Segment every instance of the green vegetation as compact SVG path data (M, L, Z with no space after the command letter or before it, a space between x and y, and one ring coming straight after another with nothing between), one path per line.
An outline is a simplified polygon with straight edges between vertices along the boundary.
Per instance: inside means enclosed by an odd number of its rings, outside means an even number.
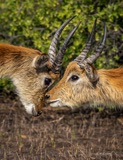
M11 92L9 91L13 90L14 87L10 80L6 78L1 78L0 81L0 91L5 90L7 92Z
M66 66L70 60L71 60L79 54L84 46L87 40L87 38L92 28L95 19L97 18L97 33L95 37L96 41L100 40L103 32L103 22L105 21L107 25L108 31L105 49L102 55L96 63L96 67L101 68L103 67L106 68L116 67L122 64L120 57L123 56L122 50L123 50L122 42L123 40L123 33L122 35L123 30L122 25L123 27L123 1L117 0L118 1L112 0L99 0L95 1L89 0L55 0L53 1L49 0L45 1L35 0L27 0L23 1L17 0L0 0L0 41L4 43L9 43L17 45L22 45L28 47L36 48L40 50L44 53L47 53L53 34L62 23L69 18L74 15L76 16L69 26L65 30L62 35L60 43L61 44L72 28L79 22L81 22L80 26L76 33L72 39L66 53L64 60L64 65Z

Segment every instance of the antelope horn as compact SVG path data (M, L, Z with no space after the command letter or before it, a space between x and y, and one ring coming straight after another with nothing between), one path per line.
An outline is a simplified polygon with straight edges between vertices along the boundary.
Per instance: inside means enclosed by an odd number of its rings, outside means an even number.
M107 31L105 21L104 23L104 32L101 44L99 45L94 54L89 57L85 60L88 64L93 64L95 61L100 55L100 54L102 51L105 44Z
M58 39L61 33L65 27L75 16L74 16L70 18L65 22L64 22L56 32L50 45L48 53L51 64L53 64L56 58L56 48L58 43Z
M78 23L78 24L69 34L65 40L62 46L58 52L57 56L53 64L53 68L52 66L53 72L58 73L60 72L61 67L63 60L64 54L67 48L69 42L71 38L74 34L78 27L79 27L80 23Z
M92 31L88 39L85 47L78 57L76 57L74 61L79 62L77 63L82 63L85 59L87 55L87 54L89 51L91 47L92 42L95 32L96 25L97 19L96 19L94 23Z

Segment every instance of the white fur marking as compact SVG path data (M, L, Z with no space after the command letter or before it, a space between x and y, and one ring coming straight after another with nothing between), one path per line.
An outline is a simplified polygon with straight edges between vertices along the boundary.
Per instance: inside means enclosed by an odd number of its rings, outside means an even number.
M25 110L26 108L27 113L32 115L34 111L35 113L36 111L35 110L35 106L32 102L31 104L24 104Z

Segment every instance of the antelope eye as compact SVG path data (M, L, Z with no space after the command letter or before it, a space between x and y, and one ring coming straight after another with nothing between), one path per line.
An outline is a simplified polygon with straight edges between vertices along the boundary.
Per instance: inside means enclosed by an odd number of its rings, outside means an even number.
M45 78L44 83L46 84L44 85L50 86L48 85L52 82L51 78Z
M70 79L73 81L75 81L79 79L80 78L76 75L72 75Z

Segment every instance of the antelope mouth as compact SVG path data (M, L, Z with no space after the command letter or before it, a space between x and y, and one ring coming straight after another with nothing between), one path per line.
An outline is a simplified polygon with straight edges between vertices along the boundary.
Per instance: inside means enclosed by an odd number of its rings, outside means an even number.
M49 105L50 104L60 101L58 100L51 100L53 101L49 101Z
M52 100L48 101L48 104L52 107L60 107L61 105L60 100L58 99L54 100Z
M72 107L65 104L60 100L62 99L57 99L55 100L49 100L48 103L50 106L55 108L60 107L66 108L66 107L72 110Z

